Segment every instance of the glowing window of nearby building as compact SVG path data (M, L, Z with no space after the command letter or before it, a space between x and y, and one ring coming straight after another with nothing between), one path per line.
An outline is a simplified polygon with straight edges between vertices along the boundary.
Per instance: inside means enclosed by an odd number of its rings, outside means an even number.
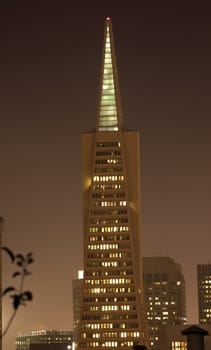
M117 347L118 346L118 342L112 341L106 341L104 346L107 347Z
M83 279L84 277L84 271L83 270L79 270L78 273L78 279Z
M187 342L179 341L173 341L171 345L171 350L187 350Z

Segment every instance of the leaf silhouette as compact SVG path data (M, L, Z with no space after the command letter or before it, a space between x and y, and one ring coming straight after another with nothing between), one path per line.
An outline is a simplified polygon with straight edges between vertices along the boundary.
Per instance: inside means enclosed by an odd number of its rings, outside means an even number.
M12 276L13 278L17 276L20 276L21 274L21 272L17 271L15 272L14 272Z
M24 256L21 254L17 254L16 257L17 258L23 261L25 260Z
M27 270L28 265L34 262L33 255L31 252L26 255L19 254L15 255L10 249L6 247L2 247L2 248L9 256L13 264L14 262L18 267L17 271L13 272L12 277L13 278L20 276L18 280L19 286L16 288L12 286L10 286L4 289L2 293L2 297L3 297L8 294L9 294L9 296L12 300L13 312L1 336L0 335L0 339L7 333L16 314L18 308L22 305L24 306L27 305L27 301L32 301L33 296L31 291L23 291L25 279L27 276L31 275L31 271ZM0 218L0 225L1 223L1 216Z
M22 293L20 297L21 297L21 300L26 301L32 301L33 297L32 293L30 291L26 291Z
M23 262L24 264L25 259L23 255L21 254L17 254L16 256L17 264L18 266L21 262L21 266L20 264L21 267Z
M27 263L30 264L34 262L34 259L32 257L27 259Z
M25 259L23 255L19 254L16 255L16 261L17 259L16 263L17 265L22 267L25 261Z
M12 295L11 297L13 300L13 306L14 310L17 310L20 305L21 301L20 295L16 294Z
M26 257L28 265L29 264L30 264L34 262L33 255L32 253L28 253Z
M15 255L14 254L10 249L6 247L2 247L2 248L6 253L7 251L7 253L10 257L12 262L14 263L15 259Z
M4 289L2 295L3 296L12 291L13 291L17 290L13 287L8 287Z

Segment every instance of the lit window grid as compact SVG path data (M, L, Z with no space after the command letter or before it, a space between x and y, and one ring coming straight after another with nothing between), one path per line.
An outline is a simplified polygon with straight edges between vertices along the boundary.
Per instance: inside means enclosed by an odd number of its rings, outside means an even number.
M180 294L179 290L183 287L183 280L178 280L170 283L166 280L163 280L160 275L160 280L154 280L152 279L151 283L144 283L145 287L145 295L147 295L146 304L147 314L147 318L149 323L150 329L150 342L152 347L155 347L158 341L158 329L156 330L154 326L156 324L174 324L174 322L178 322L184 324L186 320L186 317L181 318L181 316L178 312L178 307L180 304ZM169 300L169 295L172 297Z
M129 231L129 227L128 225L125 225L121 226L106 226L102 227L96 226L90 226L89 231L90 233L107 232L127 232ZM97 237L96 235L95 237Z
M129 292L128 296L135 292L134 281L130 278L107 278L101 279L97 278L90 280L86 278L85 282L94 286L94 288L87 288L84 295L96 295L97 297L96 302L99 298L99 293L104 293L107 295L111 293L123 293L124 297ZM96 218L99 214L102 218L102 222L104 221L104 217L106 213L111 217L111 212L101 211L93 211L91 220L97 220L97 226L90 226L89 231L90 233L95 232L98 236L89 236L92 241L107 240L109 236L106 235L110 232L129 232L129 225L110 225L100 224ZM107 261L101 262L105 267L108 266L115 268L120 266L122 256L126 253L119 251L118 244L97 243L99 244L92 244L88 245L88 249L93 250L102 250L103 255L105 251L117 250L117 253L111 252L109 254L109 259L120 259L116 261ZM84 311L85 313L90 312L98 313L101 312L105 313L109 312L133 312L133 317L137 317L136 315L135 306L132 308L124 303L124 305L107 305L107 301L105 301L105 305L99 306L92 306ZM98 195L102 200L99 200L97 206L95 201L92 202L92 207L99 206L102 202L102 207L112 207L118 203L104 200L103 199L101 191ZM127 200L118 201L119 207L127 207ZM123 174L118 177L113 178L116 186L116 181L120 180L124 182ZM120 239L124 238L125 240L130 242L130 236L126 235L119 238ZM94 179L98 180L111 180L112 178L104 177ZM131 274L131 270L127 270L123 271L124 275ZM94 197L95 189L93 184L92 189L92 197ZM95 276L95 271L91 272L88 272L91 276ZM119 271L114 269L114 275L118 275ZM91 259L90 266L91 266L94 255ZM97 287L103 285L107 288ZM126 194L124 192L124 198L126 198ZM131 287L126 287L127 283ZM115 238L112 235L112 239L115 240ZM103 196L107 193L103 192ZM109 317L109 314L104 315ZM128 213L125 211L124 215ZM127 332L123 333L127 335ZM111 337L112 333L109 333ZM98 259L97 255L95 258ZM119 215L121 216L119 211ZM116 239L118 239L117 235Z
M120 180L124 181L124 176L120 175L118 176L94 176L94 181L115 181ZM94 245L90 246L89 244L88 249L103 249L101 250L110 249L118 249L118 246L104 245L98 246ZM94 206L114 206L118 203L117 202L105 201L97 201L93 202ZM105 214L109 215L109 216L113 214L114 215L119 213L117 212L93 212L92 216L101 215L105 215ZM109 228L105 227L106 228L102 227L100 232L107 231L117 231L118 229L115 225L114 228L110 227ZM126 206L128 202L124 201L120 201L118 202L119 206ZM95 228L90 228L90 231L94 231L99 232L99 228ZM119 214L127 214L127 212L121 213L121 211L120 210ZM102 241L103 240L103 236L101 236ZM94 241L93 237L92 240ZM98 239L99 241L99 236Z
M117 181L123 181L125 180L123 175L118 175L100 176L97 175L93 176L93 182L99 182L103 183L106 182L110 181L108 182Z
M199 313L200 323L205 323L203 324L210 323L211 321L211 265L209 264L206 264L202 265L198 265L198 288L199 308Z

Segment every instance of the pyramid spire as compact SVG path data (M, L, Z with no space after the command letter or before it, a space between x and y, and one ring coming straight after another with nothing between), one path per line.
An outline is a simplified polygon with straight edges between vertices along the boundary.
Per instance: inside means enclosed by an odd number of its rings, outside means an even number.
M107 17L105 23L105 29L103 51L102 67L100 87L100 94L98 112L98 120L97 131L120 131L122 126L122 118L120 96L119 92L118 77L116 65L115 53L113 37L111 18Z

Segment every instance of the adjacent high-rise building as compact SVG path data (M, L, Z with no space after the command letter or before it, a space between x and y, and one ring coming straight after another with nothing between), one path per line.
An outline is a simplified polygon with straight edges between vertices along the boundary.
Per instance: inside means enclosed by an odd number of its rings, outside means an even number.
M169 257L143 257L143 264L144 286L144 291L147 313L147 317L149 325L149 332L151 349L158 350L159 330L159 325L181 325L186 323L186 313L185 290L185 282L181 267L182 266Z
M199 319L199 323L204 324L206 324L211 323L211 264L207 263L209 264L203 264L197 265L197 275L198 295L198 305Z
M72 332L68 331L48 330L35 330L33 331L29 331L21 332L17 335L16 340L16 350L52 350L72 350Z
M127 131L123 129L121 108L111 20L107 18L105 24L105 29L100 90L99 103L97 116L96 129L92 132L82 134L83 214L84 244L84 275L80 316L78 343L78 349L91 349L96 348L105 350L106 348L129 349L136 343L147 345L147 336L145 314L143 304L142 261L140 251L141 222L140 217L141 208L140 201L140 154L139 133L135 131Z

